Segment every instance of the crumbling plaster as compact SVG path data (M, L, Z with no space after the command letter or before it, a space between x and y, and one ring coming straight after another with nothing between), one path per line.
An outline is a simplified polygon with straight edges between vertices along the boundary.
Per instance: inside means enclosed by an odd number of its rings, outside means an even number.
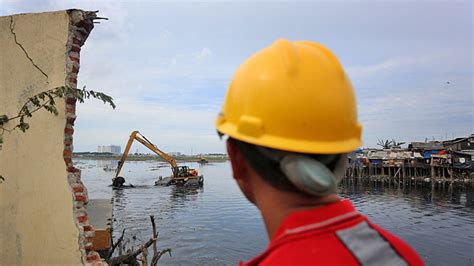
M24 133L17 130L3 135L3 146L0 152L0 174L6 179L0 186L0 265L81 265L85 263L101 263L91 244L94 230L88 223L86 206L87 202L87 193L80 180L80 171L72 166L71 155L73 147L72 138L75 115L75 98L67 97L55 103L59 113L57 117L45 111L36 112L33 118L28 120L31 128ZM0 17L0 114L15 116L28 98L44 90L66 85L72 87L76 86L79 67L79 51L93 26L91 18L95 14L76 10L34 14L24 14Z

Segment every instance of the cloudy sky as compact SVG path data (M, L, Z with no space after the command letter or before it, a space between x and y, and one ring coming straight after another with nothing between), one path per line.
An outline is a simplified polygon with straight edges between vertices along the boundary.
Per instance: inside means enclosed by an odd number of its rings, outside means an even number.
M269 2L253 3L249 1L192 2L124 1L72 1L68 0L28 1L0 0L0 15L78 8L85 10L100 10L100 15L110 19L95 26L81 53L81 66L78 83L114 96L118 108L114 110L100 103L92 102L79 105L75 136L75 151L95 151L98 145L115 144L124 146L130 132L137 129L164 150L191 153L224 152L224 145L215 134L214 122L233 72L244 59L281 37L293 40L313 40L324 44L334 51L348 72L357 93L359 117L364 127L363 134L364 146L374 147L379 139L395 139L401 141L453 138L474 133L473 45L473 7L471 1L341 1ZM133 150L147 151L135 143Z

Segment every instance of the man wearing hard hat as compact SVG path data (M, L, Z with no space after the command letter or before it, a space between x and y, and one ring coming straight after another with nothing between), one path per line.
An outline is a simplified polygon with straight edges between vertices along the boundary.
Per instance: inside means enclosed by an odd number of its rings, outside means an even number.
M243 193L260 211L271 243L262 254L245 264L248 265L423 265L422 261L413 249L397 237L379 227L357 212L349 200L340 200L337 194L337 186L346 169L347 154L361 146L361 126L358 121L354 93L350 82L339 62L332 52L320 44L308 41L294 42L280 40L253 55L239 67L229 86L222 110L217 119L216 124L219 135L228 135L227 146L234 177Z

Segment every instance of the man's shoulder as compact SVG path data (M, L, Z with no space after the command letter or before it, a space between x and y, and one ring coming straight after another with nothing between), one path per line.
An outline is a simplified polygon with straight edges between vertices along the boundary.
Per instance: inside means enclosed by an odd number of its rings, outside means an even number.
M337 238L333 235L325 233L320 233L312 236L307 236L299 238L295 238L290 241L285 241L276 247L263 259L259 265L358 265L358 263L351 254Z
M258 264L263 265L367 265L423 265L423 262L412 248L402 240L366 219L357 219L350 222L336 225L329 227L324 230L314 230L286 237L271 247L261 259Z

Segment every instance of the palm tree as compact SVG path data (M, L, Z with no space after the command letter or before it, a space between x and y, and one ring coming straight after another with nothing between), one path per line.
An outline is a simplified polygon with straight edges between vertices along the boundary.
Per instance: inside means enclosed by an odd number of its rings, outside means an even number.
M378 145L382 147L384 149L390 149L392 146L392 141L388 140L379 140L377 144Z
M392 140L392 144L391 148L401 148L401 145L405 144L405 142L396 142L393 138Z
M405 142L398 142L394 139L390 140L379 140L377 144L377 145L382 147L384 149L401 148L401 145L405 144Z

